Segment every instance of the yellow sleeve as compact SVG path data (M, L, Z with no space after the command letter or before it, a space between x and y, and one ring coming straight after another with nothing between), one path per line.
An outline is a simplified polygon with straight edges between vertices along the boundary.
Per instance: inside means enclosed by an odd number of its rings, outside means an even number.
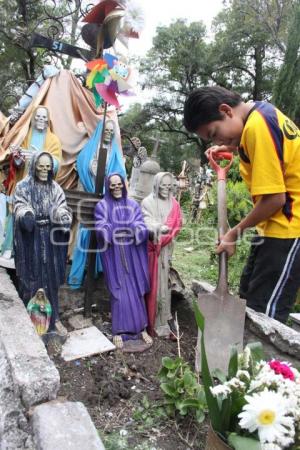
M283 154L283 146L280 139L281 131L278 126L271 129L265 118L258 112L248 125L245 135L245 147L250 160L251 168L251 174L250 191L252 196L286 192L283 169L281 162L281 158Z
M57 136L48 129L44 146L44 151L46 151L56 158L59 163L62 159L62 149L60 141Z

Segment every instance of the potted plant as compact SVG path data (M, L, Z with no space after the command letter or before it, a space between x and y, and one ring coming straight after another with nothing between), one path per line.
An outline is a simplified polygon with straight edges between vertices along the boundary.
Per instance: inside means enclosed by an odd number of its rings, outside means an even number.
M232 349L227 376L220 371L215 371L214 376L219 380L216 385L209 370L205 349L204 334L205 320L195 301L194 307L196 322L201 331L201 355L202 377L210 419L211 427L208 436L206 450L221 450L231 448L235 450L279 450L283 449L294 450L300 450L300 372L288 363L276 360L264 361L261 343L255 343L247 346L242 354L238 355L237 350Z

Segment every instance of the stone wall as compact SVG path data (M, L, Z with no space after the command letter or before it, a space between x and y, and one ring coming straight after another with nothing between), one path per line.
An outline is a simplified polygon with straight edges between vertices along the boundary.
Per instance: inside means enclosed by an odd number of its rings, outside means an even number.
M80 435L87 442L92 442L91 450L103 450L104 448L86 409L82 404L67 402L53 404L60 386L60 380L58 371L49 357L42 341L36 333L22 301L21 301L13 284L5 269L0 268L0 381L0 450L28 449L33 450L61 450L55 439L58 431L68 445L60 448L79 449ZM57 414L58 410L62 411L66 407L69 414ZM79 435L71 432L76 428L80 430ZM53 431L53 436L46 431L50 427ZM82 426L78 428L78 422L82 422Z

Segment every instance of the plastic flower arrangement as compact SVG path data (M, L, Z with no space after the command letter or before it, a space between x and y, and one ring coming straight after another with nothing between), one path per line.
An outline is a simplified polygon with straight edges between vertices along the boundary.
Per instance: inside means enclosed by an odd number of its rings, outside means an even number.
M276 360L264 361L261 343L249 344L239 356L236 349L232 349L227 376L220 371L213 374L219 381L218 385L214 383L208 367L205 349L204 336L205 320L195 302L194 307L197 324L202 333L201 340L201 358L202 376L212 429L230 446L236 450L279 450L283 449L300 450L300 372L288 363Z

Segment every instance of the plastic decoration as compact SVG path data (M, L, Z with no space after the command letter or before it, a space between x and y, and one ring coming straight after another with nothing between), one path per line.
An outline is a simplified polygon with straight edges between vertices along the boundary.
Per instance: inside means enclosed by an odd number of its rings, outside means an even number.
M131 95L130 89L132 88L129 82L131 71L127 64L115 56L107 53L103 55L103 59L97 59L86 63L86 67L91 71L87 77L87 85L92 91L94 95L96 107L100 106L105 102L118 108L120 107L117 96L119 94Z

